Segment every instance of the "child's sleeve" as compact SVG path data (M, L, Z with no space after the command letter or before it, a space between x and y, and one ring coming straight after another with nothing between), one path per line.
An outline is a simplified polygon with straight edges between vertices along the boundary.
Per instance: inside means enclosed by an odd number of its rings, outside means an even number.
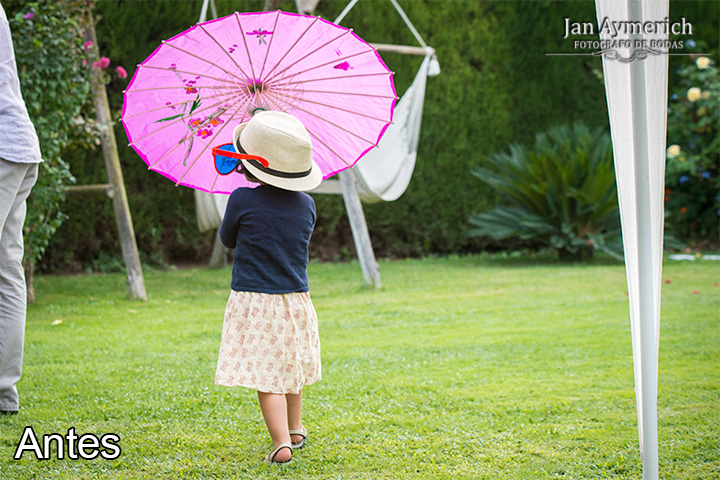
M230 195L219 231L220 239L224 246L231 249L235 249L239 225L240 212L242 203L238 189Z
M313 228L315 227L316 223L316 206L314 200L311 196L307 195L310 199L310 207L312 223Z

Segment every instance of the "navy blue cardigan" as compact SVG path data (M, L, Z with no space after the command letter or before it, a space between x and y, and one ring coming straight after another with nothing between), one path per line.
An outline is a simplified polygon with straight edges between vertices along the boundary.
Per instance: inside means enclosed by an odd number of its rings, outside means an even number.
M309 241L314 228L316 216L314 199L305 193L289 191L266 185L253 188L240 187L230 195L220 231L221 242L227 247L234 249L231 290L279 294L309 291L307 271Z

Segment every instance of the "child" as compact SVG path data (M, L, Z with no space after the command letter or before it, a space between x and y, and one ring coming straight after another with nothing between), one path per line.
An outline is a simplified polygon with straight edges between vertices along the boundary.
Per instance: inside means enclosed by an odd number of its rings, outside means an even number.
M241 154L230 154L239 160L236 171L243 173L250 182L261 183L257 188L238 188L230 195L220 232L223 245L234 250L231 292L225 312L215 383L219 385L249 387L257 390L261 409L274 447L264 460L268 463L284 463L290 461L293 449L303 448L307 432L301 423L302 387L321 380L320 349L317 316L310 298L307 273L308 245L316 221L314 199L301 191L314 189L322 180L322 172L312 159L310 136L300 121L287 113L267 111L257 113L250 121L236 127L233 136L235 150Z

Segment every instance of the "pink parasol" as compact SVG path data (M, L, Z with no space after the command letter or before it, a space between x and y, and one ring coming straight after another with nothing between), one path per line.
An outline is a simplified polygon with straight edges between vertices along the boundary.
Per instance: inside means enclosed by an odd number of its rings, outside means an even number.
M327 178L351 166L376 145L392 120L393 109L397 98L391 73L373 47L358 37L354 32L317 17L277 12L239 13L197 25L162 43L137 69L125 93L122 120L131 145L150 168L181 185L213 193L228 193L247 183L241 174L219 175L214 166L212 151L214 146L232 142L232 132L236 125L248 121L257 110L275 110L292 114L302 121L312 137L314 159Z

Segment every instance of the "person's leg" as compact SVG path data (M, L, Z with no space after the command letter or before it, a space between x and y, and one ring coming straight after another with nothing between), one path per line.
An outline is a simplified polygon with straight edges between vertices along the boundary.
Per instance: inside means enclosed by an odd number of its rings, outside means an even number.
M302 390L297 394L287 394L285 395L287 406L287 414L289 430L302 430L303 427L301 419L302 409ZM291 435L291 439L293 443L297 443L301 441L303 437L299 435Z
M15 412L20 407L16 385L21 375L26 312L26 288L22 260L24 248L23 243L22 230L26 214L26 200L37 177L37 164L17 164L0 159L0 412Z
M291 444L288 426L288 409L285 395L262 392L258 392L258 398L263 416L275 448L282 444ZM290 449L281 449L275 456L274 461L280 463L285 462L290 460L292 453Z

